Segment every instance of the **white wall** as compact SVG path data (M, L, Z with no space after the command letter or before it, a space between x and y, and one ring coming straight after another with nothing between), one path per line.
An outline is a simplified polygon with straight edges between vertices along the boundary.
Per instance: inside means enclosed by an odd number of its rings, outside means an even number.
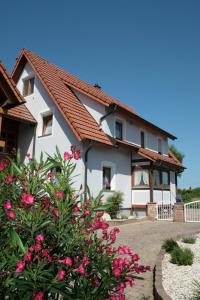
M143 204L145 205L150 202L150 190L148 189L144 190L132 190L132 204Z
M23 161L26 159L26 154L30 153L30 154L32 158L33 144L34 126L26 123L20 123L19 127L18 138L18 149L20 149L21 157Z
M62 155L65 151L69 151L71 144L76 144L82 151L82 147L62 116L54 103L36 76L35 81L34 93L26 97L25 98L27 102L26 105L27 107L38 122L36 133L36 138L35 155L36 159L39 159L41 152L47 153L51 155L55 152L55 146L57 145ZM52 111L53 115L53 120L52 135L46 136L41 136L42 124L42 114L48 111ZM33 74L33 70L31 69L30 65L26 64L17 84L18 89L22 94L23 88L23 79ZM82 160L78 160L77 165L76 174L80 174L76 179L75 188L78 190L83 181L83 164ZM21 127L19 142L23 152L24 152L25 129ZM32 142L28 150L27 148L28 152L32 153Z
M115 177L113 180L113 184L114 190L123 192L124 196L124 200L123 207L126 208L131 208L131 162L130 151L126 151L118 149L98 147L96 146L88 153L88 185L92 192L94 196L97 196L99 192L103 188L102 183L102 163L110 163L114 166L115 170ZM105 200L112 192L105 192L103 199Z

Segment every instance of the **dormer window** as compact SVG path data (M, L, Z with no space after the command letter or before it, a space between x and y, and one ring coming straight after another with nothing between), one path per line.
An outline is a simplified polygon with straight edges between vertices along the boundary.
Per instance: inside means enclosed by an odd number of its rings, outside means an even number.
M120 140L124 139L123 138L123 123L117 120L115 123L115 138L119 139Z
M144 148L145 148L145 132L143 131L140 132L141 143L141 147Z
M158 138L158 153L161 154L162 154L162 142L161 138Z
M26 79L23 80L23 96L25 96L25 97L32 94L34 92L34 88L35 78L33 77Z

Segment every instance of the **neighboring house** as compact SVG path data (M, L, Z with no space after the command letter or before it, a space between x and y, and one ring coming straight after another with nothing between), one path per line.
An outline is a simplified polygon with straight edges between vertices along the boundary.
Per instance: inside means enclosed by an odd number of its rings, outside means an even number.
M84 189L87 184L95 197L100 191L105 188L104 199L114 191L122 191L124 195L123 209L128 211L132 208L145 213L147 202L158 202L175 203L177 184L177 174L183 171L184 167L168 149L168 139L176 140L176 137L139 116L135 111L102 91L99 87L95 87L66 72L60 68L48 62L33 52L23 49L15 65L11 75L12 79L3 67L0 68L0 75L9 82L11 87L15 89L17 96L25 103L3 112L1 139L6 143L0 149L2 154L10 154L12 148L20 148L24 160L28 151L34 158L39 159L41 151L54 154L56 144L62 152L68 150L71 144L75 144L81 149L82 159L77 162L76 174L80 174L76 179L75 187L78 191L81 185ZM4 94L5 80L0 80L0 108L7 98Z

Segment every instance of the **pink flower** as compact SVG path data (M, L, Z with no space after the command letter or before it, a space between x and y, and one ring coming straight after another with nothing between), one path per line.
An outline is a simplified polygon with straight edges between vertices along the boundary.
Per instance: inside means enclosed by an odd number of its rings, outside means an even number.
M50 204L50 200L47 196L45 199L44 197L43 204L45 206L46 206Z
M7 214L8 218L13 219L17 218L16 217L15 213L12 211L8 211Z
M85 217L86 216L90 215L90 210L86 210L84 213Z
M99 218L100 218L104 215L104 211L99 211L101 212L98 212L96 216Z
M59 199L63 197L63 196L62 192L58 191L57 193L56 191L56 197L59 198Z
M81 150L77 149L75 150L73 156L74 154L74 159L77 160L81 159L80 158L80 151Z
M69 152L65 152L64 154L64 158L65 160L69 160L71 158L71 154Z
M100 199L99 201L99 205L103 205L104 202L103 199Z
M134 254L133 256L132 254L132 260L137 261L139 260L139 258L138 254Z
M22 194L21 201L22 204L32 205L34 202L34 196L33 196L30 194Z
M8 162L5 160L0 160L0 171L2 171L8 167Z
M130 286L133 287L134 283L134 279L131 277L127 277L126 279Z
M72 259L70 257L66 257L64 260L64 262L66 265L67 266L72 266Z
M20 273L24 270L25 266L25 262L20 261L16 263L17 267L16 271L14 272Z
M89 264L90 263L90 259L86 256L84 256L83 259L83 266L85 266Z
M13 176L9 175L5 177L6 182L9 184L11 184L13 181Z
M65 274L66 274L65 270L61 270L59 271L57 277L58 275L58 280L60 281L64 280Z
M77 206L76 205L73 209L73 213L74 211L75 213L79 211L79 207Z
M11 209L12 207L11 201L10 200L6 200L6 202L4 204L4 209L7 210Z
M83 266L83 264L80 264L78 268L74 269L74 271L80 273L82 275L86 274L85 273L85 270Z
M35 252L36 251L40 251L41 249L41 245L40 244L36 244L34 247Z
M30 158L30 153L27 153L26 156L28 158Z
M44 291L36 292L38 291L34 290L33 295L33 299L36 300L43 300L44 296Z
M60 214L59 211L55 209L54 208L53 213L57 218Z
M47 178L53 179L54 174L52 172L48 172L47 176L49 177Z
M120 269L116 267L117 268L113 268L113 275L117 278L119 278L121 274L121 270Z
M31 262L32 254L31 252L26 252L24 255L24 260L27 262Z
M35 239L37 243L38 242L39 243L44 241L44 237L43 234L38 234Z

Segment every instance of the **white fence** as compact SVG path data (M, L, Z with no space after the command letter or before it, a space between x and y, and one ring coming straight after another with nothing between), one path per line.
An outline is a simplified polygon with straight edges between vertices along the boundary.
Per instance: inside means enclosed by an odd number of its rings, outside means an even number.
M196 201L195 201L188 203L187 202L184 206L184 210L185 222L200 222L200 200Z
M157 220L167 220L172 221L173 219L173 211L174 205L170 203L166 204L167 203L160 203L162 204L157 204Z

